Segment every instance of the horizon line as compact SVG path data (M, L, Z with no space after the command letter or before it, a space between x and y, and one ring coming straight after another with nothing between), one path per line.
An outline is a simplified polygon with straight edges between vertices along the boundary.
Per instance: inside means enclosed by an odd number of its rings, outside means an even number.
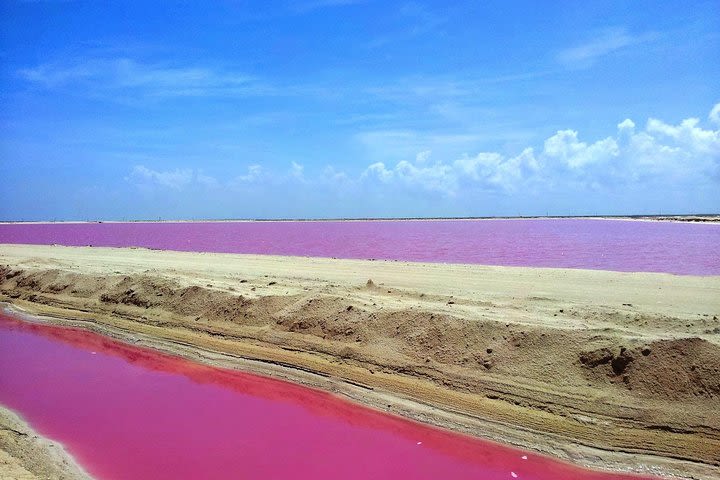
M528 219L660 219L691 220L698 217L703 218L720 217L720 213L670 213L666 214L634 214L596 215L528 215L506 216L449 216L427 217L337 217L315 218L310 217L298 218L287 217L283 218L193 218L167 219L159 218L133 219L96 219L74 220L0 220L0 224L45 223L177 223L194 222L201 223L224 222L322 222L345 221L406 221L423 220L427 221L438 220L497 220Z

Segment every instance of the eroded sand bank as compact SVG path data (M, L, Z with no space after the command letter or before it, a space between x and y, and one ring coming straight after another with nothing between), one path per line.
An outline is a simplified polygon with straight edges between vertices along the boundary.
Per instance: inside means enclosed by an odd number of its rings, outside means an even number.
M438 425L523 446L593 467L674 473L688 478L712 478L720 475L720 357L720 278L573 270L540 269L169 252L127 249L0 245L0 298L28 311L213 364L247 369L331 390L370 405Z
M4 480L36 480L45 479L68 480L90 480L89 476L77 465L72 457L68 455L62 446L39 435L26 424L17 414L6 408L0 406L0 477Z

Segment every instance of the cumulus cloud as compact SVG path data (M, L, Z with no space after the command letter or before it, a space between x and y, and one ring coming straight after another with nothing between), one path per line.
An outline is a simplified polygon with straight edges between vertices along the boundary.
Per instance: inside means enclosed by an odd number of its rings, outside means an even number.
M608 186L660 178L667 178L703 181L709 175L717 177L720 166L720 130L704 129L697 118L690 118L673 125L652 118L647 121L645 128L639 131L631 118L617 124L617 134L592 142L584 141L576 130L560 130L545 140L542 149L536 152L532 147L525 148L520 154L508 156L497 152L482 152L475 155L465 155L453 161L428 162L429 151L420 151L413 162L402 160L391 168L380 162L369 165L362 174L361 178L437 192L454 197L462 188L511 191L532 185L555 185L568 182L593 187L604 184ZM720 113L720 108L715 106L709 116L711 120Z
M460 172L466 178L488 188L497 189L514 190L523 179L529 178L540 168L532 148L526 148L519 155L507 158L497 153L480 153L473 157L465 156L457 160L453 164L455 171Z
M483 152L473 156L465 155L452 162L437 161L428 164L426 152L420 152L416 157L415 162L401 161L391 168L380 162L370 165L361 175L361 179L374 179L384 183L397 182L403 186L441 193L446 196L454 196L463 188L505 189L512 190L517 182L538 169L538 163L531 148L527 148L517 156L507 158L496 152Z
M417 152L416 159L416 163L421 164L425 164L430 157L432 152L430 150L426 150L418 153Z
M714 123L720 125L720 102L713 107L708 116L709 120Z
M720 134L718 131L706 130L698 126L700 122L698 118L690 118L684 120L677 126L667 124L659 120L653 119L649 119L646 129L648 133L656 135L662 141L672 143L678 147L682 148L687 155L720 155Z
M199 170L188 168L179 168L168 170L154 170L143 165L135 165L125 180L140 187L174 191L181 191L191 187L201 187L207 189L216 189L250 184L258 181L262 176L263 170L260 165L255 164L248 167L246 173L235 177L228 181L224 182Z
M235 177L235 181L241 183L251 183L257 181L263 173L262 165L254 164L247 167L247 173Z
M406 185L415 186L420 186L427 190L450 194L455 194L457 178L452 175L452 167L441 162L437 162L431 165L419 165L406 161L401 161L394 167L394 174L395 178Z
M631 119L626 119L617 125L617 127L619 132L626 132L633 133L636 125Z
M158 171L150 169L142 165L137 165L132 170L128 179L134 183L148 185L157 185L168 188L178 190L188 185L193 181L194 173L193 169L179 169L164 171Z
M470 157L466 155L454 162L454 168L474 181L478 181L486 179L493 175L499 170L503 163L503 158L500 154L494 153L480 153L473 157Z
M592 164L608 162L619 155L619 148L615 139L609 137L590 144L588 144L579 140L577 131L569 130L561 130L545 141L543 153L545 158L552 161L556 161L573 169L580 169Z
M365 188L394 192L400 189L432 193L445 197L456 197L468 192L486 191L506 194L525 190L546 191L568 185L580 188L618 188L647 185L654 181L664 181L673 185L706 186L720 182L720 127L703 127L698 118L688 118L674 125L651 117L641 128L631 118L618 122L615 134L596 140L585 140L577 130L563 129L549 136L538 148L527 147L515 155L488 151L446 159L435 158L429 150L421 149L394 163L374 162L354 176L331 165L316 172L297 162L291 162L289 170L281 171L267 170L259 164L250 165L244 173L224 182L190 169L156 171L141 165L135 166L128 178L141 185L152 185L173 190L180 190L190 185L218 188L244 188L250 185L273 186L285 189L314 187ZM716 104L708 116L713 122L720 109Z
M367 167L367 169L362 173L361 178L374 178L386 183L393 179L394 173L392 170L388 170L383 162L376 162Z
M211 176L207 175L200 171L196 172L196 180L199 184L209 188L215 188L219 186L219 181L215 178Z

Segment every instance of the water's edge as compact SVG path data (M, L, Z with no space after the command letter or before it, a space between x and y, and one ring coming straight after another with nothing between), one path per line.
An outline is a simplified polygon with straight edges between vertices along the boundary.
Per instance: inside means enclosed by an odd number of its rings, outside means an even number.
M0 464L0 473L11 477L30 474L38 478L54 478L66 480L92 480L91 476L87 473L64 447L61 443L41 435L18 413L0 404L0 453L6 456Z
M681 461L647 455L632 454L589 447L537 434L516 427L487 421L457 412L439 411L436 407L386 392L379 391L338 378L332 378L289 365L261 361L202 349L191 345L153 337L100 324L90 321L71 318L49 317L26 311L16 305L0 303L0 308L29 322L80 328L117 340L136 347L145 348L187 359L198 363L224 369L238 370L295 383L312 388L327 391L365 407L369 407L387 414L396 415L419 422L484 439L533 451L583 467L609 472L647 474L679 478L713 478L695 474L701 466L692 462ZM392 402L392 409L385 408Z

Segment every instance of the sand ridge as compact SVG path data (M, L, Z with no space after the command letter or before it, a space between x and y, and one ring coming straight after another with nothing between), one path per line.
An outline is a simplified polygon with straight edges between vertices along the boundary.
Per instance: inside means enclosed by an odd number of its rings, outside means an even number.
M711 478L720 471L720 321L720 278L552 269L541 269L170 252L128 249L53 247L1 245L0 250L0 297L28 310L86 322L164 342L303 369L397 399L417 400L435 409L422 414L425 421L507 441L587 464L601 466L586 449L632 455L616 466L623 469L642 455L648 465L662 465L663 471L694 478ZM483 432L470 429L471 419L483 419L498 427ZM447 421L449 413L459 414L464 420Z
M90 476L86 473L64 449L59 443L46 439L33 430L22 418L12 411L0 405L0 477L4 480L39 480L43 479L64 480L90 480Z

